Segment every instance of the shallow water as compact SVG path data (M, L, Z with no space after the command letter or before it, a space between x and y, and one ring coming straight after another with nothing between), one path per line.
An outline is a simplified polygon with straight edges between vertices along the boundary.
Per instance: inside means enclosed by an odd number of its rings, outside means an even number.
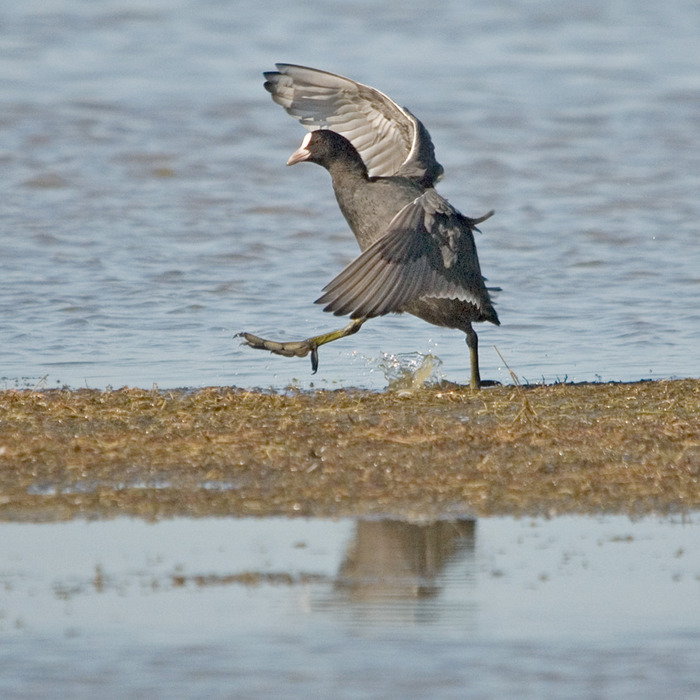
M439 9L421 3L310 2L154 2L146 5L113 0L88 5L77 0L29 0L4 7L0 37L0 375L3 386L199 386L217 384L247 386L386 386L382 365L408 353L434 354L442 361L441 377L466 382L468 361L461 334L400 316L374 320L357 335L322 350L320 374L312 378L308 361L273 357L240 346L233 333L243 330L289 338L326 330L339 322L312 304L324 284L358 251L336 207L326 173L311 166L283 167L304 132L264 93L260 73L282 59L342 72L382 89L418 114L430 130L447 175L439 190L464 212L474 216L496 208L477 240L484 273L497 287L502 327L480 327L483 376L511 381L493 345L522 380L627 380L699 375L700 367L700 270L698 250L700 163L697 135L700 124L700 6L692 0L669 3L591 0L581 3L444 2Z
M420 523L391 520L181 519L151 523L135 520L42 524L0 523L0 694L5 698L64 697L409 698L691 698L700 693L700 551L695 520L566 517L552 520L501 518Z
M375 86L412 109L429 128L447 175L439 190L467 215L497 210L477 240L484 274L504 291L497 298L502 327L479 327L483 376L510 382L494 344L522 381L664 378L700 375L700 198L700 51L700 4L645 2L513 3L508 0L441 3L288 2L22 0L2 7L0 44L0 386L259 386L382 387L404 367L420 367L420 354L434 356L437 376L467 381L467 352L460 334L400 316L371 321L356 336L322 349L319 374L312 378L308 361L273 357L240 346L233 334L242 330L291 338L329 329L339 322L312 304L323 286L357 251L323 171L311 166L283 167L304 133L263 91L261 72L284 60L334 70ZM407 523L303 520L189 520L0 525L0 697L122 697L547 698L687 698L700 696L700 567L696 522L566 518L549 521L494 519L419 527Z

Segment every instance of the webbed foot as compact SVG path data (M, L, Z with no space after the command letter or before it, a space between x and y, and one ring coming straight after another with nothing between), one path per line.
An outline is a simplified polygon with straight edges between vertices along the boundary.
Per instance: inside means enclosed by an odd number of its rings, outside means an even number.
M280 342L262 338L251 333L243 332L236 335L242 338L247 345L256 349L268 350L272 353L288 357L304 357L311 354L312 373L316 373L318 366L318 347L322 345L357 332L366 319L353 319L345 328L305 339L300 341Z

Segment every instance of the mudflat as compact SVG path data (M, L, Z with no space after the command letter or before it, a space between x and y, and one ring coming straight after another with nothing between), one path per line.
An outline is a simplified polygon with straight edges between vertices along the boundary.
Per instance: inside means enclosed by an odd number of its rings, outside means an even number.
M219 387L196 390L8 390L0 392L0 518L38 521L128 515L150 518L177 516L307 515L320 517L382 515L431 518L456 514L489 515L504 514L623 513L635 515L689 511L700 507L700 379L685 380L494 387L477 392L452 384L377 392L358 390L268 392Z

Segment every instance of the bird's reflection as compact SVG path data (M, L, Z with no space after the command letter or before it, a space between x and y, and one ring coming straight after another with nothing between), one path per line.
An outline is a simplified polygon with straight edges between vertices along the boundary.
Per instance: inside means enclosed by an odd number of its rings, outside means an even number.
M465 594L472 580L476 530L476 521L472 519L442 520L426 524L397 520L361 520L357 522L355 534L347 549L336 580L331 600L325 600L326 604L343 608L359 620L379 622L426 622L455 612L455 606L468 615L473 606L469 602L471 596ZM451 592L449 596L443 595L448 587Z

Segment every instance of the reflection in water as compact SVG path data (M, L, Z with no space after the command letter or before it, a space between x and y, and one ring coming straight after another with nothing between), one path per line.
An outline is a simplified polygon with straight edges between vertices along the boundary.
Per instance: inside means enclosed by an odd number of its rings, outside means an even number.
M327 605L346 606L356 620L366 622L412 622L434 620L449 607L452 615L456 612L445 600L437 601L449 580L450 586L462 587L473 580L476 520L471 519L444 520L423 524L398 520L361 520L357 522L355 536L348 548L338 574L331 601L324 601ZM472 611L473 606L464 604L467 598L462 598L461 612ZM450 577L447 573L448 568L455 571Z
M407 522L260 518L171 519L152 523L126 519L46 523L0 523L0 697L154 697L199 697L372 698L505 697L533 698L626 697L698 697L697 660L700 654L700 553L697 523L689 520L567 517L548 520L483 518L477 527L470 519L423 524Z

